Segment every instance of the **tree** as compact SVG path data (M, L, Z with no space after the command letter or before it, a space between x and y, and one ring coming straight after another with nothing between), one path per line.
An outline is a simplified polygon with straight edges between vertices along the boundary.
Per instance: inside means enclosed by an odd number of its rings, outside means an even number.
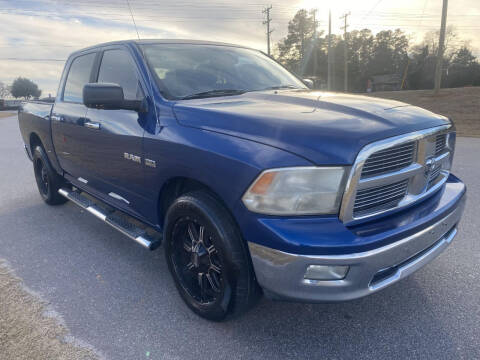
M398 29L394 31L382 31L374 36L370 30L364 29L359 31L355 30L349 33L347 43L349 70L349 88L355 91L364 91L367 81L372 75L395 74L402 75L408 61L407 52L409 45L408 39L402 31ZM313 13L301 8L289 23L287 36L278 43L276 57L287 68L303 76L319 76L325 81L327 77L327 64L328 52L327 47L328 39L323 32L319 32L314 40L315 28ZM340 36L332 34L331 40L332 50L334 54L334 64L344 64L344 39ZM343 90L343 66L334 66L334 90Z
M372 75L395 74L400 74L403 72L407 62L407 53L409 45L408 39L400 29L396 29L395 31L388 30L377 33L374 40L372 55L372 59L369 65L369 71Z
M364 29L362 30L354 30L348 34L348 42L347 46L348 50L349 74L349 88L355 91L364 91L369 77L369 65L372 60L373 54L374 42L375 40L370 29Z
M300 9L295 15L293 19L289 22L288 29L288 33L286 37L278 43L277 47L279 60L291 70L300 73L306 65L307 55L312 53L313 39L315 30L315 26L312 13L304 9Z
M447 27L445 35L445 42L444 61L449 61L453 57L457 50L456 45L458 37L455 27L451 25ZM438 52L438 45L440 30L431 30L425 34L423 42L421 45L422 47L428 46L430 54L436 56Z
M10 87L6 85L2 82L0 82L0 98L5 98L9 96L10 92Z
M452 60L452 65L457 65L467 67L474 65L477 61L476 62L476 57L472 54L471 50L464 46L454 54L454 56Z
M464 46L448 55L444 60L442 78L442 84L446 87L476 86L480 84L480 65L468 46ZM433 87L436 62L436 53L424 42L423 44L413 47L410 52L411 60L408 76L409 89L429 89Z
M411 49L409 71L407 77L408 89L431 89L434 85L434 76L436 64L436 56L432 54L428 45L423 44L415 46Z
M447 82L447 87L459 87L467 85L477 85L480 80L480 65L477 61L476 57L472 54L471 50L464 46L457 51L453 56L448 69Z
M17 98L22 97L28 99L32 97L37 98L41 95L41 91L36 84L32 81L26 78L19 77L15 79L11 87L11 93L13 97Z
M385 30L374 34L368 29L350 31L347 37L349 89L355 92L364 92L368 79L376 75L396 75L400 80L408 69L406 84L408 89L425 89L433 87L436 59L438 48L438 31L433 31L426 34L422 43L410 47L409 39L401 29ZM289 23L287 36L278 43L275 52L275 58L290 70L302 76L317 76L317 84L326 83L327 75L327 36L322 32L318 32L316 40L314 37L315 29L313 13L303 9L298 11ZM463 46L459 47L459 37L452 26L447 28L446 39L446 48L442 83L451 87L474 85L480 85L480 64L469 48L468 42L462 41ZM332 34L332 51L334 55L334 64L344 64L344 37ZM343 90L344 66L334 66L335 90Z

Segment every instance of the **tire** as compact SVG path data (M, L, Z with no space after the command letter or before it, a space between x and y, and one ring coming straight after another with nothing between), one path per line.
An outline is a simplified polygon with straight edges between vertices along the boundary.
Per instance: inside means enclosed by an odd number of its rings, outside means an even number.
M260 292L254 273L247 247L227 209L209 193L202 191L196 191L177 198L168 209L165 220L164 236L166 261L180 295L188 306L197 314L209 320L220 321L229 316L236 316L248 310L255 302Z
M56 205L63 204L69 200L59 194L58 191L65 183L63 177L59 176L52 167L44 150L41 146L36 146L33 152L33 165L35 177L40 195L45 202L50 205Z

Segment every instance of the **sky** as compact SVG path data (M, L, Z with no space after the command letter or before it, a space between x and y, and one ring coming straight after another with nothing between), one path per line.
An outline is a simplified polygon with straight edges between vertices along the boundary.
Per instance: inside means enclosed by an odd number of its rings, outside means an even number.
M349 30L369 28L375 33L382 30L400 28L408 34L413 44L421 41L426 31L438 29L441 16L442 0L272 0L266 2L259 0L201 0L0 0L0 82L10 84L18 76L30 78L42 88L42 96L55 95L65 60L71 52L94 44L115 40L136 38L137 34L129 10L130 6L141 38L197 39L241 44L266 51L266 41L263 8L272 4L272 46L287 34L288 22L300 8L318 9L319 30L327 31L329 8L332 12L332 32L340 35L343 24L339 17L349 11ZM447 24L454 26L460 36L459 45L464 41L468 41L475 54L480 57L480 0L449 0Z

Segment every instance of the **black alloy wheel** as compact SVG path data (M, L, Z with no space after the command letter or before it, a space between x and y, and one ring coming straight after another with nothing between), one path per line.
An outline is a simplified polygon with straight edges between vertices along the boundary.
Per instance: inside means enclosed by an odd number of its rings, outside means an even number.
M174 227L171 239L171 246L173 250L171 255L174 268L178 276L181 285L190 296L201 305L211 304L218 300L224 290L224 282L222 276L222 262L213 242L212 233L197 219L193 219L188 216L178 219Z
M238 315L248 310L257 300L260 290L254 276L253 270L246 243L242 238L238 229L230 213L216 197L205 191L196 191L179 196L169 207L164 222L164 239L166 260L176 286L183 300L195 313L209 320L220 321L229 316Z

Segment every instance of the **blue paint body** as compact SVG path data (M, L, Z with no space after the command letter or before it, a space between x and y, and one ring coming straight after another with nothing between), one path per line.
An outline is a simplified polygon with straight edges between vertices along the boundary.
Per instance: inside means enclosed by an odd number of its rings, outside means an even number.
M49 105L25 104L19 113L20 127L25 144L31 145L33 137L39 138L56 170L76 186L161 231L163 218L159 204L164 186L175 179L186 178L200 182L217 194L236 220L245 240L291 253L304 254L340 254L360 252L385 245L428 226L455 208L466 191L463 183L452 175L440 191L422 202L391 216L371 219L363 224L347 227L335 216L314 216L285 217L260 215L247 211L240 198L261 171L271 168L320 165L351 165L362 147L375 141L427 128L448 124L448 119L425 110L394 101L366 97L305 90L288 90L253 92L241 95L194 100L171 101L162 97L150 73L136 42L117 42L91 48L72 54L67 63L61 81L56 102L50 112ZM132 58L148 104L148 113L140 114L127 110L102 110L88 109L82 104L67 103L62 100L65 73L76 56L93 52L100 58L103 50L124 48ZM125 160L122 155L126 152L156 161L155 168ZM100 122L101 130L91 130L83 126L86 121ZM129 200L129 204L108 196L108 192L114 192ZM88 179L88 185L78 181L79 177ZM95 71L90 79L95 82Z

